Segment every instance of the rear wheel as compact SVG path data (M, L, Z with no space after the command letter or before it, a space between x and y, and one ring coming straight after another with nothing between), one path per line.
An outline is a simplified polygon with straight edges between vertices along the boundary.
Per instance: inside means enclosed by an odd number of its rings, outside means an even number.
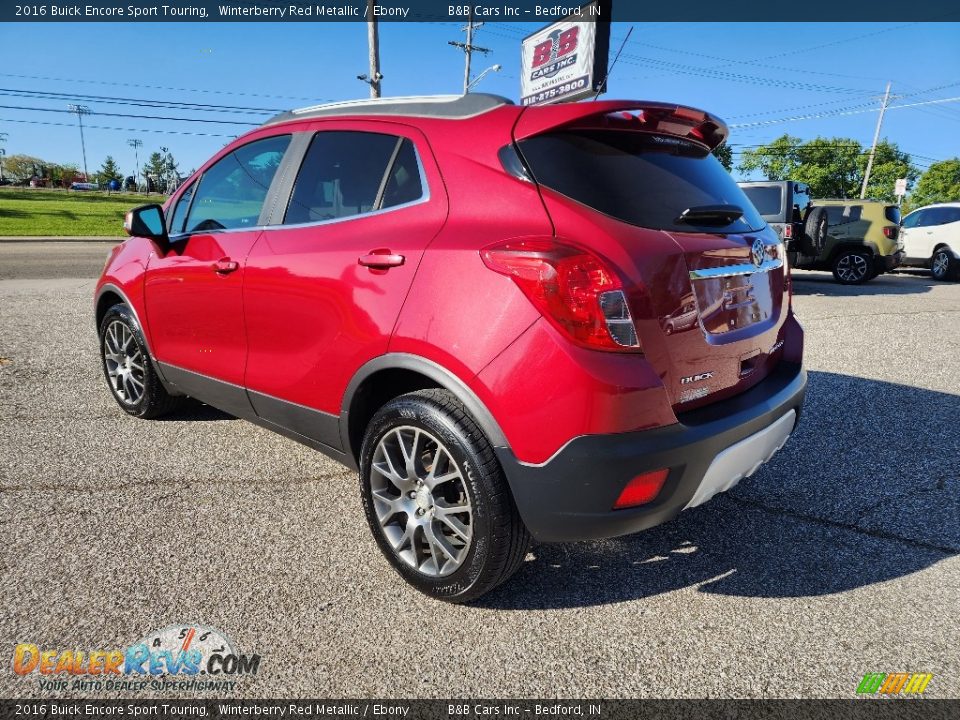
M836 281L842 284L849 285L861 284L872 279L872 255L866 250L846 250L837 254L832 263L833 274Z
M180 407L185 398L170 395L162 385L151 362L141 331L133 313L126 304L116 304L109 309L102 320L99 331L102 366L111 392L118 404L128 414L147 419L159 417Z
M365 434L360 457L360 481L365 514L379 548L396 571L411 585L433 598L460 603L474 600L509 578L521 566L531 539L518 514L501 469L485 436L453 395L443 390L423 390L395 398L376 413Z
M944 246L935 251L931 260L931 272L934 278L942 281L956 279L960 265L949 247Z

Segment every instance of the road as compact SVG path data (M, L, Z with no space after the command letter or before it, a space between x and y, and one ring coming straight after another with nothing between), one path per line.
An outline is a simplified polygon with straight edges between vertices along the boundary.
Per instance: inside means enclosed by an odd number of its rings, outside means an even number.
M240 678L235 695L250 697L851 697L864 672L931 672L928 697L960 696L960 477L960 395L960 284L938 284L922 274L883 276L861 288L839 288L823 273L797 273L795 307L805 329L810 386L804 417L794 437L774 460L735 489L663 526L640 535L602 542L534 547L517 577L475 606L455 607L429 600L398 581L380 557L363 520L355 476L312 450L205 407L164 421L139 421L122 415L107 392L98 362L90 294L106 248L73 244L0 247L0 515L5 541L0 548L0 648L26 642L59 649L125 647L155 629L188 621L222 629L242 651L263 657L258 674ZM8 658L0 660L0 697L43 696L36 679L15 677Z

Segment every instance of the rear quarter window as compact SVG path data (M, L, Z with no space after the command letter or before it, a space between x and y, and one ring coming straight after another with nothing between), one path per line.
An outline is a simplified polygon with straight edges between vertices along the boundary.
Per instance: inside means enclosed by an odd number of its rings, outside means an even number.
M884 207L884 217L890 222L899 225L901 220L901 212L899 206L892 205Z
M863 206L857 205L850 206L825 206L827 213L829 226L836 226L855 222L860 220L862 216Z
M732 233L758 230L765 224L755 208L715 157L703 146L680 138L632 131L604 130L580 130L552 133L530 138L519 143L520 149L537 182L584 205L629 224L650 228L686 232ZM686 209L707 205L735 205L743 210L743 215L732 223L721 225L699 225L675 222Z

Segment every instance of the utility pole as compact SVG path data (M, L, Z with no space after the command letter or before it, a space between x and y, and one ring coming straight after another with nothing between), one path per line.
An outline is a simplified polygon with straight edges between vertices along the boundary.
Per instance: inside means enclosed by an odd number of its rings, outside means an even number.
M865 197L880 134L884 115L890 100L891 82L887 82L886 88L879 115L864 177L860 195L860 199L864 199Z
M134 178L135 186L139 190L139 167L138 150L144 143L139 139L128 139L127 144L135 149L135 155L136 169Z
M369 65L369 74L358 75L357 79L366 82L370 87L370 97L375 99L381 97L381 81L383 77L380 71L379 44L378 23L374 15L375 0L367 0L367 6L366 10L368 37Z
M472 52L479 52L487 55L492 51L489 49L473 45L473 31L481 27L485 23L481 22L475 24L472 19L473 14L471 5L467 25L462 28L466 33L466 42L449 41L448 44L463 50L465 54L465 64L463 94L467 94L471 85L470 76Z
M84 177L84 182L89 182L89 176L87 170L87 164L85 150L85 145L82 122L82 116L91 114L90 107L83 105L71 104L67 106L71 113L77 114L79 124L83 157Z

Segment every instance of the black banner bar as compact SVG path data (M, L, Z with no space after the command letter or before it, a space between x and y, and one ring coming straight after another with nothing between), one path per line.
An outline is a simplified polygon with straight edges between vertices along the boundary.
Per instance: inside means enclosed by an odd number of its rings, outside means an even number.
M364 0L37 0L5 0L0 6L0 22L313 22L366 21L368 8ZM668 21L865 21L960 21L960 13L954 0L917 0L908 4L898 0L850 0L840 3L829 0L806 0L802 5L751 0L689 0L683 3L643 3L632 0L614 0L611 20L635 22ZM485 0L470 2L447 0L378 0L374 6L377 20L385 22L438 22L465 21L471 11L476 21L547 24L575 12L582 1ZM746 27L739 31L737 42L748 41L750 29Z
M60 700L62 699L0 700L0 718L30 718L37 720L76 718L198 718L225 720L232 718L299 718L356 720L363 717L372 720L471 720L479 718L502 720L517 718L540 720L580 719L597 720L935 720L960 717L960 700L883 699L865 698L853 700L671 700L400 700L382 699L320 700Z

